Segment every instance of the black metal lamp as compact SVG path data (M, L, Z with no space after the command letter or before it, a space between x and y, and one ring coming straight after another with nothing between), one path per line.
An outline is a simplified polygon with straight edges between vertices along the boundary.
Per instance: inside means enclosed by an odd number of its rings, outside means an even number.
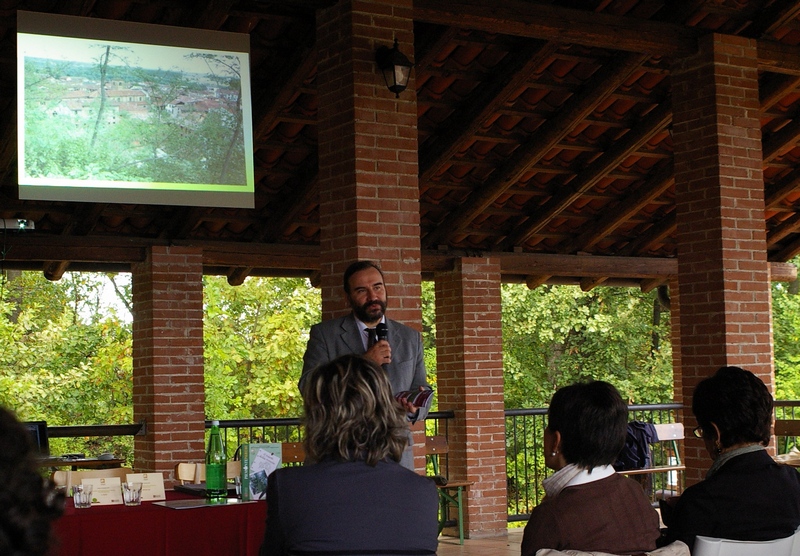
M413 64L398 48L398 40L395 38L393 47L391 49L385 46L380 46L376 52L376 63L381 70L389 90L394 93L399 99L399 93L406 89L408 84L411 69Z

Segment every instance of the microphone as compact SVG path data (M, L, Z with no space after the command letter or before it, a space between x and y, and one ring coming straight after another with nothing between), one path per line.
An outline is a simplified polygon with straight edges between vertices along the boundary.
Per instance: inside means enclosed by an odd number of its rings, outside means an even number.
M388 341L388 326L382 322L377 324L375 328L376 332L376 336L378 341L384 340Z

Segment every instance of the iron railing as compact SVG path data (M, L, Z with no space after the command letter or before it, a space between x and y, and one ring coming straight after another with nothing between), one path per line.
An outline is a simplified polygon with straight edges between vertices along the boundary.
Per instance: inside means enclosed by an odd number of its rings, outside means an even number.
M551 471L544 466L542 441L546 420L547 408L511 409L505 411L508 505L509 521L522 521L528 518L531 510L543 498L542 481ZM234 457L237 446L247 442L297 442L303 440L300 418L261 419L220 420L220 425L230 457ZM144 423L132 425L110 425L63 427L49 427L49 435L53 437L80 437L119 436L141 434L147 429ZM630 419L654 423L668 423L681 421L682 404L629 405ZM649 475L645 487L654 498L664 492L680 492L683 482L683 472L670 471ZM429 412L426 424L427 435L447 435L455 417L453 411ZM779 419L800 419L800 401L778 401L774 415ZM675 462L675 455L667 444L659 443L653 448L652 461L653 466L669 465ZM447 476L449 468L446 455L440 463L440 473ZM780 452L785 443L777 443ZM206 421L206 427L210 429L211 421ZM799 439L792 438L791 446Z

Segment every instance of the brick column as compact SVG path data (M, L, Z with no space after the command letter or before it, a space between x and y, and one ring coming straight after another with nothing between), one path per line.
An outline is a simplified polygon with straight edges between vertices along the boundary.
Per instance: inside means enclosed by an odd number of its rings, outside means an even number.
M147 420L147 436L135 437L135 466L138 471L165 471L165 479L169 479L175 462L201 460L204 452L204 383L202 254L199 249L172 247L151 247L145 261L134 265L132 271L133 315L133 383L134 421Z
M450 444L449 470L451 479L474 481L467 495L467 510L465 516L465 530L470 538L507 535L506 454L503 381L500 264L498 259L469 258L457 261L453 271L437 273L435 277L437 338L437 393L440 410L454 410L455 418L449 430Z
M407 90L397 98L387 88L374 59L378 46L391 46L397 37L400 50L413 60L412 0L342 0L329 8L317 11L318 69L316 79L319 103L318 128L322 318L327 319L347 313L350 309L343 295L342 276L348 264L357 259L370 259L379 263L385 275L388 298L387 316L421 331L421 257L420 253L416 94L412 77ZM424 453L415 451L415 466L421 471L425 466ZM415 429L414 436L416 445L424 446L424 431Z
M678 256L678 279L680 291L680 340L683 398L690 407L694 386L721 366L734 365L753 371L771 388L773 384L769 274L764 219L764 203L756 41L739 37L710 35L701 39L699 54L677 64L672 71ZM698 440L690 439L687 443L687 477L697 479L695 471L708 469L709 461ZM687 412L687 423L692 426L691 413Z

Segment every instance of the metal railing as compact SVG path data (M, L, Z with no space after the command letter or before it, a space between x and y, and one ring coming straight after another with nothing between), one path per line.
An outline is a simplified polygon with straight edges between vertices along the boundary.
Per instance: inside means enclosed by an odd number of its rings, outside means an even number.
M528 519L531 509L543 499L542 480L552 472L544 466L542 439L546 422L547 408L511 409L505 411L508 503L509 521L521 521ZM303 440L302 426L299 418L221 420L220 424L230 457L234 457L237 446L247 442L297 442ZM143 434L145 423L133 425L58 427L49 428L51 437L87 437ZM629 405L629 419L655 423L680 422L681 404ZM682 472L672 471L648 475L648 484L644 485L654 497L663 491L679 492L683 483ZM453 411L430 412L426 424L426 434L448 436L450 423L455 419ZM800 419L800 401L777 401L775 411L776 419ZM653 466L671 465L676 456L664 442L653 446L652 461ZM440 472L447 477L449 468L446 455L440 463ZM210 427L212 421L207 421L205 426ZM791 439L793 445L798 439Z

